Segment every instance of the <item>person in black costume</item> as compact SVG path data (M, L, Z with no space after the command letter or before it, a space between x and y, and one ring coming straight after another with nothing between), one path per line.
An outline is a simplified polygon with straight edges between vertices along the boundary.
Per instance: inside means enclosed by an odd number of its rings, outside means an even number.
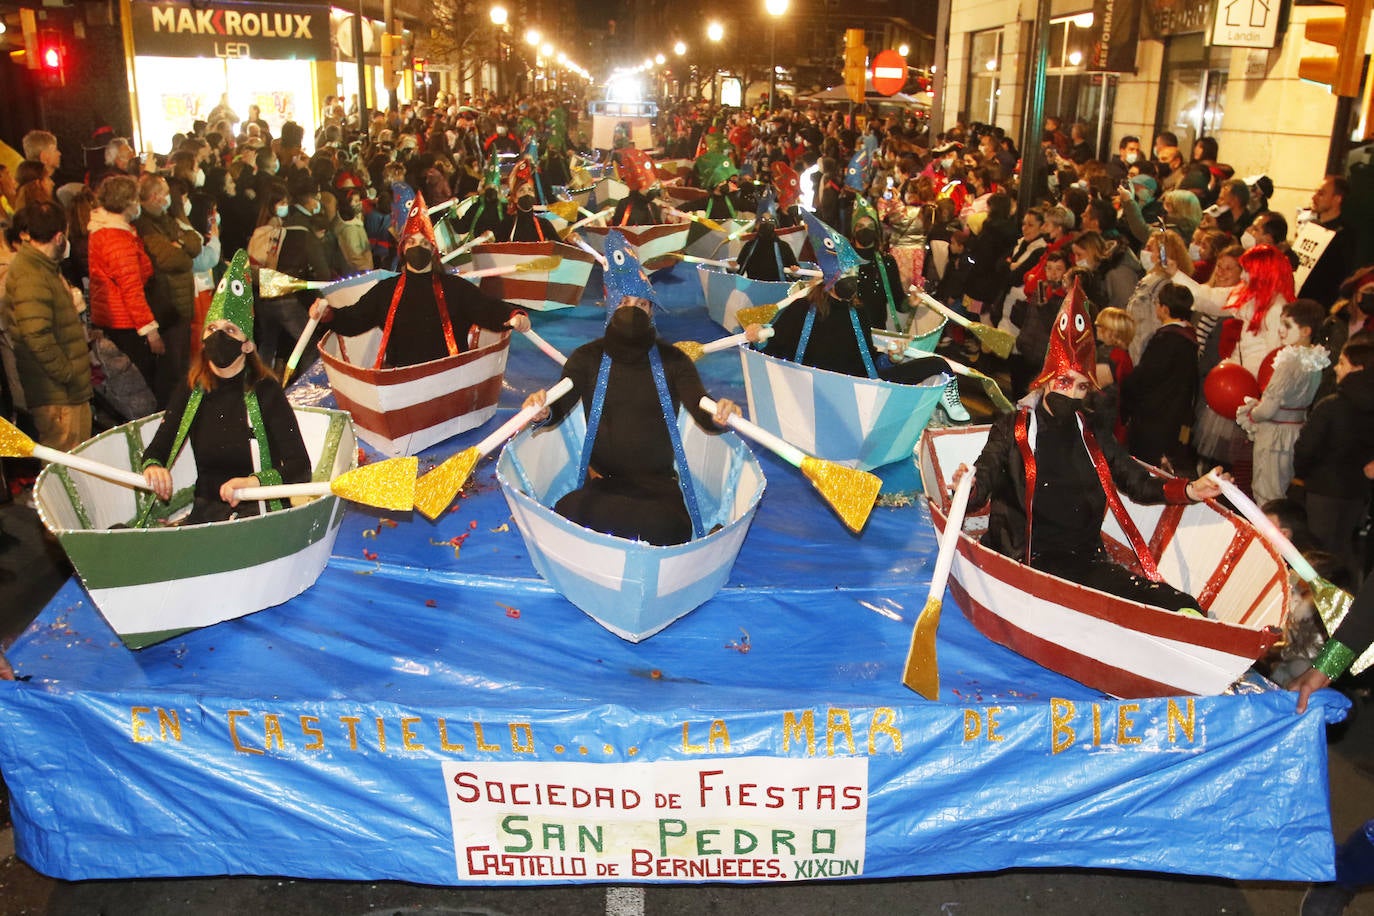
M535 190L532 183L526 181L515 189L515 208L501 223L496 231L495 238L496 242L531 242L560 241L555 227L550 222L534 212L535 199Z
M573 381L573 392L548 406L544 389L529 395L524 405L547 407L539 423L560 423L580 398L584 413L590 416L603 355L610 360L603 407L590 458L590 472L586 483L559 499L553 510L584 528L660 546L684 543L692 538L692 522L679 484L672 444L652 370L650 349L657 349L674 410L685 405L699 426L713 432L741 410L730 399L719 399L714 416L699 408L699 400L707 393L691 360L681 350L658 339L648 299L625 296L614 310L603 337L578 347L568 358L561 375Z
M785 272L786 268L798 266L798 261L791 247L776 235L777 222L772 212L759 215L754 236L744 243L736 259L737 265L735 272L755 280L778 281L790 279Z
M468 330L473 324L494 332L509 327L522 333L531 327L526 312L504 301L483 294L475 284L445 272L435 259L437 248L423 198L417 195L410 205L405 232L400 242L404 268L398 276L381 280L349 307L334 311L323 298L312 306L311 317L328 322L336 334L354 336L373 328L384 328L384 367L392 368L419 364L468 350Z
M856 204L852 238L854 247L861 260L858 275L858 294L863 305L866 321L869 327L894 331L904 330L905 320L898 317L911 310L896 261L883 247L879 220L876 213L861 197Z
M660 205L656 202L661 192L651 161L645 152L632 148L619 151L619 164L621 181L629 188L629 194L617 204L609 224L615 226L662 225L664 221Z
M974 468L975 480L969 499L969 510L991 501L988 528L981 541L989 548L1054 576L1130 600L1164 609L1200 614L1198 600L1159 579L1146 543L1125 516L1119 492L1140 503L1186 504L1220 496L1220 487L1210 479L1157 478L1131 457L1111 435L1094 436L1091 422L1081 415L1086 395L1094 387L1095 335L1076 284L1058 313L1045 365L1016 411L997 418ZM1137 575L1109 558L1101 539L1102 523L1109 508L1128 535L1145 575ZM961 464L953 478L955 485L970 469Z
M189 375L173 394L160 427L144 453L141 470L153 493L163 502L171 498L174 489L170 470L186 442L193 447L197 471L193 507L184 524L215 522L259 513L260 502L240 502L233 492L239 488L309 481L311 474L310 459L291 408L279 383L257 356L252 342L253 316L247 252L239 250L220 283L205 320L202 349L192 363ZM253 442L257 442L259 466L254 467Z

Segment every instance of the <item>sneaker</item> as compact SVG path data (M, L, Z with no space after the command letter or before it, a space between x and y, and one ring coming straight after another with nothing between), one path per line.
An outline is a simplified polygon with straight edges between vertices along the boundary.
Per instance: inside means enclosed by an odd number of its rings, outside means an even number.
M1312 884L1304 895L1301 905L1300 916L1340 916L1354 897L1353 892L1335 883Z
M951 379L945 387L939 404L951 421L958 423L965 423L971 420L971 416L961 401L957 379Z

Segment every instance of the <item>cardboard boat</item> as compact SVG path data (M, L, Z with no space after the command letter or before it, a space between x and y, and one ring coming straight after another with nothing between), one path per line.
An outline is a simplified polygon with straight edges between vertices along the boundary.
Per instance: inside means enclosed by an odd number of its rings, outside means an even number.
M764 354L750 347L739 348L751 421L813 456L867 471L898 460L907 460L938 403L949 376L938 375L916 386L851 376L804 365Z
M1103 692L1122 698L1221 694L1278 640L1289 602L1288 574L1280 557L1248 523L1212 502L1181 506L1143 506L1123 496L1122 500L1169 584L1197 597L1208 618L1183 615L1105 594L1036 570L981 545L977 539L988 525L986 511L970 516L959 539L949 586L956 605L984 635L1041 665ZM961 462L973 467L991 428L985 425L927 430L917 453L923 487L936 530L943 531L954 472ZM1114 518L1108 512L1102 538L1112 558L1140 572L1138 564Z
M700 264L697 268L708 314L717 323L730 332L739 332L742 327L736 315L738 310L775 303L786 297L792 281L755 280L714 265Z
M721 260L736 257L744 244L744 230L754 222L754 213L739 213L735 218L713 220L722 228L717 230L694 222L689 232L688 242L684 252L694 256Z
M691 223L679 223L642 226L612 226L592 224L581 226L577 230L592 249L604 256L606 236L612 228L623 234L628 242L635 246L641 263L648 271L677 263L667 255L680 252L685 248Z
M483 424L496 412L508 355L510 333L455 328L453 332L477 337L468 351L411 366L373 369L383 330L373 329L359 336L344 338L330 331L319 343L320 354L338 407L350 412L359 438L390 457L415 455L434 444Z
M558 515L550 507L575 486L585 431L582 409L576 406L558 427L536 433L526 429L503 449L497 464L497 478L537 571L562 595L612 633L633 643L645 640L706 602L726 583L765 488L761 466L749 448L731 432L713 436L702 431L685 411L679 415L679 424L707 535L682 545L656 546L590 531Z
M58 539L97 609L128 648L139 649L194 630L281 604L311 587L327 564L346 506L338 497L328 496L274 512L222 522L187 526L110 529L113 524L132 524L151 494L52 464L40 474L34 490L35 506L44 525ZM329 480L355 466L357 450L350 419L343 411L298 407L294 411L318 480ZM163 417L157 413L102 433L81 444L74 453L123 469L136 470ZM188 509L198 470L189 440L172 470L174 493L171 505Z
M946 317L925 306L919 305L914 313L915 333L909 340L905 334L892 331L873 329L872 334L875 345L879 350L895 351L896 357L908 359L926 356L934 352L948 322Z
M472 250L473 270L481 270L525 263L532 260L554 256L561 258L557 267L549 271L534 271L480 278L479 287L486 294L500 298L529 310L547 311L575 306L579 304L596 259L580 247L556 241L542 242L500 242L474 246Z

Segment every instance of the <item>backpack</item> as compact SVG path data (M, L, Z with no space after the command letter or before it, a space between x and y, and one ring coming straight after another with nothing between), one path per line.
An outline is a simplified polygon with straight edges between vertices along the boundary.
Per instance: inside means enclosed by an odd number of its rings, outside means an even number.
M304 231L304 227L276 225L269 223L255 228L246 246L252 267L277 269L280 254L287 232L294 229Z

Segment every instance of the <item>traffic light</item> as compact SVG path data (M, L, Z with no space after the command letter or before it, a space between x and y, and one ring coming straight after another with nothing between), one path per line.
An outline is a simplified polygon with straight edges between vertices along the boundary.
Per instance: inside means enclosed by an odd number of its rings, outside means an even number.
M1300 59L1298 75L1300 79L1327 85L1333 95L1353 97L1359 96L1366 37L1369 27L1371 0L1335 0L1346 9L1332 12L1324 12L1311 15L1305 24L1304 36L1307 41L1336 48L1335 56L1305 56Z
M864 102L867 65L867 48L864 43L864 29L847 29L845 33L845 57L844 76L849 99L856 104Z
M43 84L50 88L60 88L66 85L66 48L60 34L54 29L40 30L38 44L38 66Z

